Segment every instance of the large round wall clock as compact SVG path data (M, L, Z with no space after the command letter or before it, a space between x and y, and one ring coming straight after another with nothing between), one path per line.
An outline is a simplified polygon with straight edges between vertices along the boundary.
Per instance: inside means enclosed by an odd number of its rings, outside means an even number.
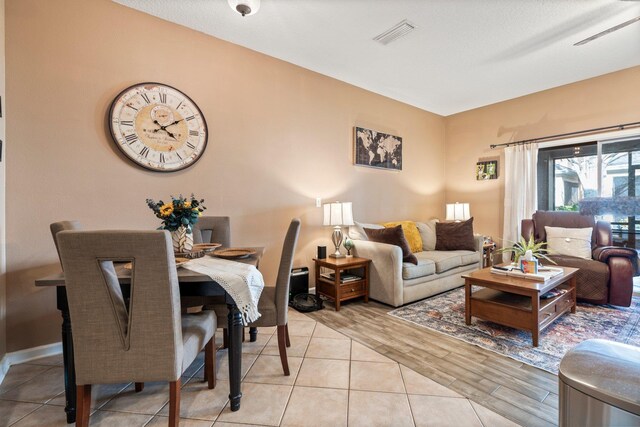
M142 167L155 171L170 172L187 168L196 162L204 152L208 139L206 122L199 108L187 95L172 87L157 83L140 83L123 90L112 102L109 115L109 123L112 136L119 149L131 160Z

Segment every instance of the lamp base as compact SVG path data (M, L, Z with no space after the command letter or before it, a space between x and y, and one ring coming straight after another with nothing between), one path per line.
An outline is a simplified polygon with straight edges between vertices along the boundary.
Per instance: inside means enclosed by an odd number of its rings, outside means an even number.
M343 234L340 226L335 226L332 235L332 243L333 241L335 248L335 252L329 256L332 258L343 258L346 256L340 252L340 247L342 243L343 239Z

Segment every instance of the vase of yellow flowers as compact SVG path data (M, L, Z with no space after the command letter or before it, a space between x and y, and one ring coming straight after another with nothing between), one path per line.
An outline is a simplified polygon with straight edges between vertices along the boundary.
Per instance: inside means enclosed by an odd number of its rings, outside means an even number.
M203 204L205 199L199 200L192 194L189 200L181 195L178 197L171 196L171 202L166 203L161 200L157 202L151 199L146 200L148 207L153 211L157 218L162 219L162 225L157 229L164 229L171 232L174 251L179 253L190 252L193 248L193 237L192 228L197 222L199 217L206 208Z

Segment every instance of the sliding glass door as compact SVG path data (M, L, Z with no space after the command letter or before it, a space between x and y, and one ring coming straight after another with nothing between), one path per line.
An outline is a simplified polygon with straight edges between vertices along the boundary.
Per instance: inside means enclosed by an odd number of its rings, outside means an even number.
M602 153L603 165L601 174L602 192L602 197L633 197L640 196L640 140L602 143ZM630 216L616 215L607 216L606 220L611 221L615 245L640 248L640 212L629 212Z
M579 211L578 202L584 198L595 197L640 197L640 139L626 141L600 142L595 141L590 143L541 148L538 155L538 209L545 210ZM627 212L623 215L604 215L600 218L612 223L615 245L640 248L640 212Z

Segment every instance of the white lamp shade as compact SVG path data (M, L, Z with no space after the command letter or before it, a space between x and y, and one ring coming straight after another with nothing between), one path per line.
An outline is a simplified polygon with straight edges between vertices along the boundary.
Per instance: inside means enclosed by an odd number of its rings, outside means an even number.
M457 221L466 220L470 218L470 209L468 203L455 203L453 204L446 204L446 220L451 221Z
M328 226L345 226L354 225L352 210L352 202L334 202L332 203L324 204L324 210L323 225Z

